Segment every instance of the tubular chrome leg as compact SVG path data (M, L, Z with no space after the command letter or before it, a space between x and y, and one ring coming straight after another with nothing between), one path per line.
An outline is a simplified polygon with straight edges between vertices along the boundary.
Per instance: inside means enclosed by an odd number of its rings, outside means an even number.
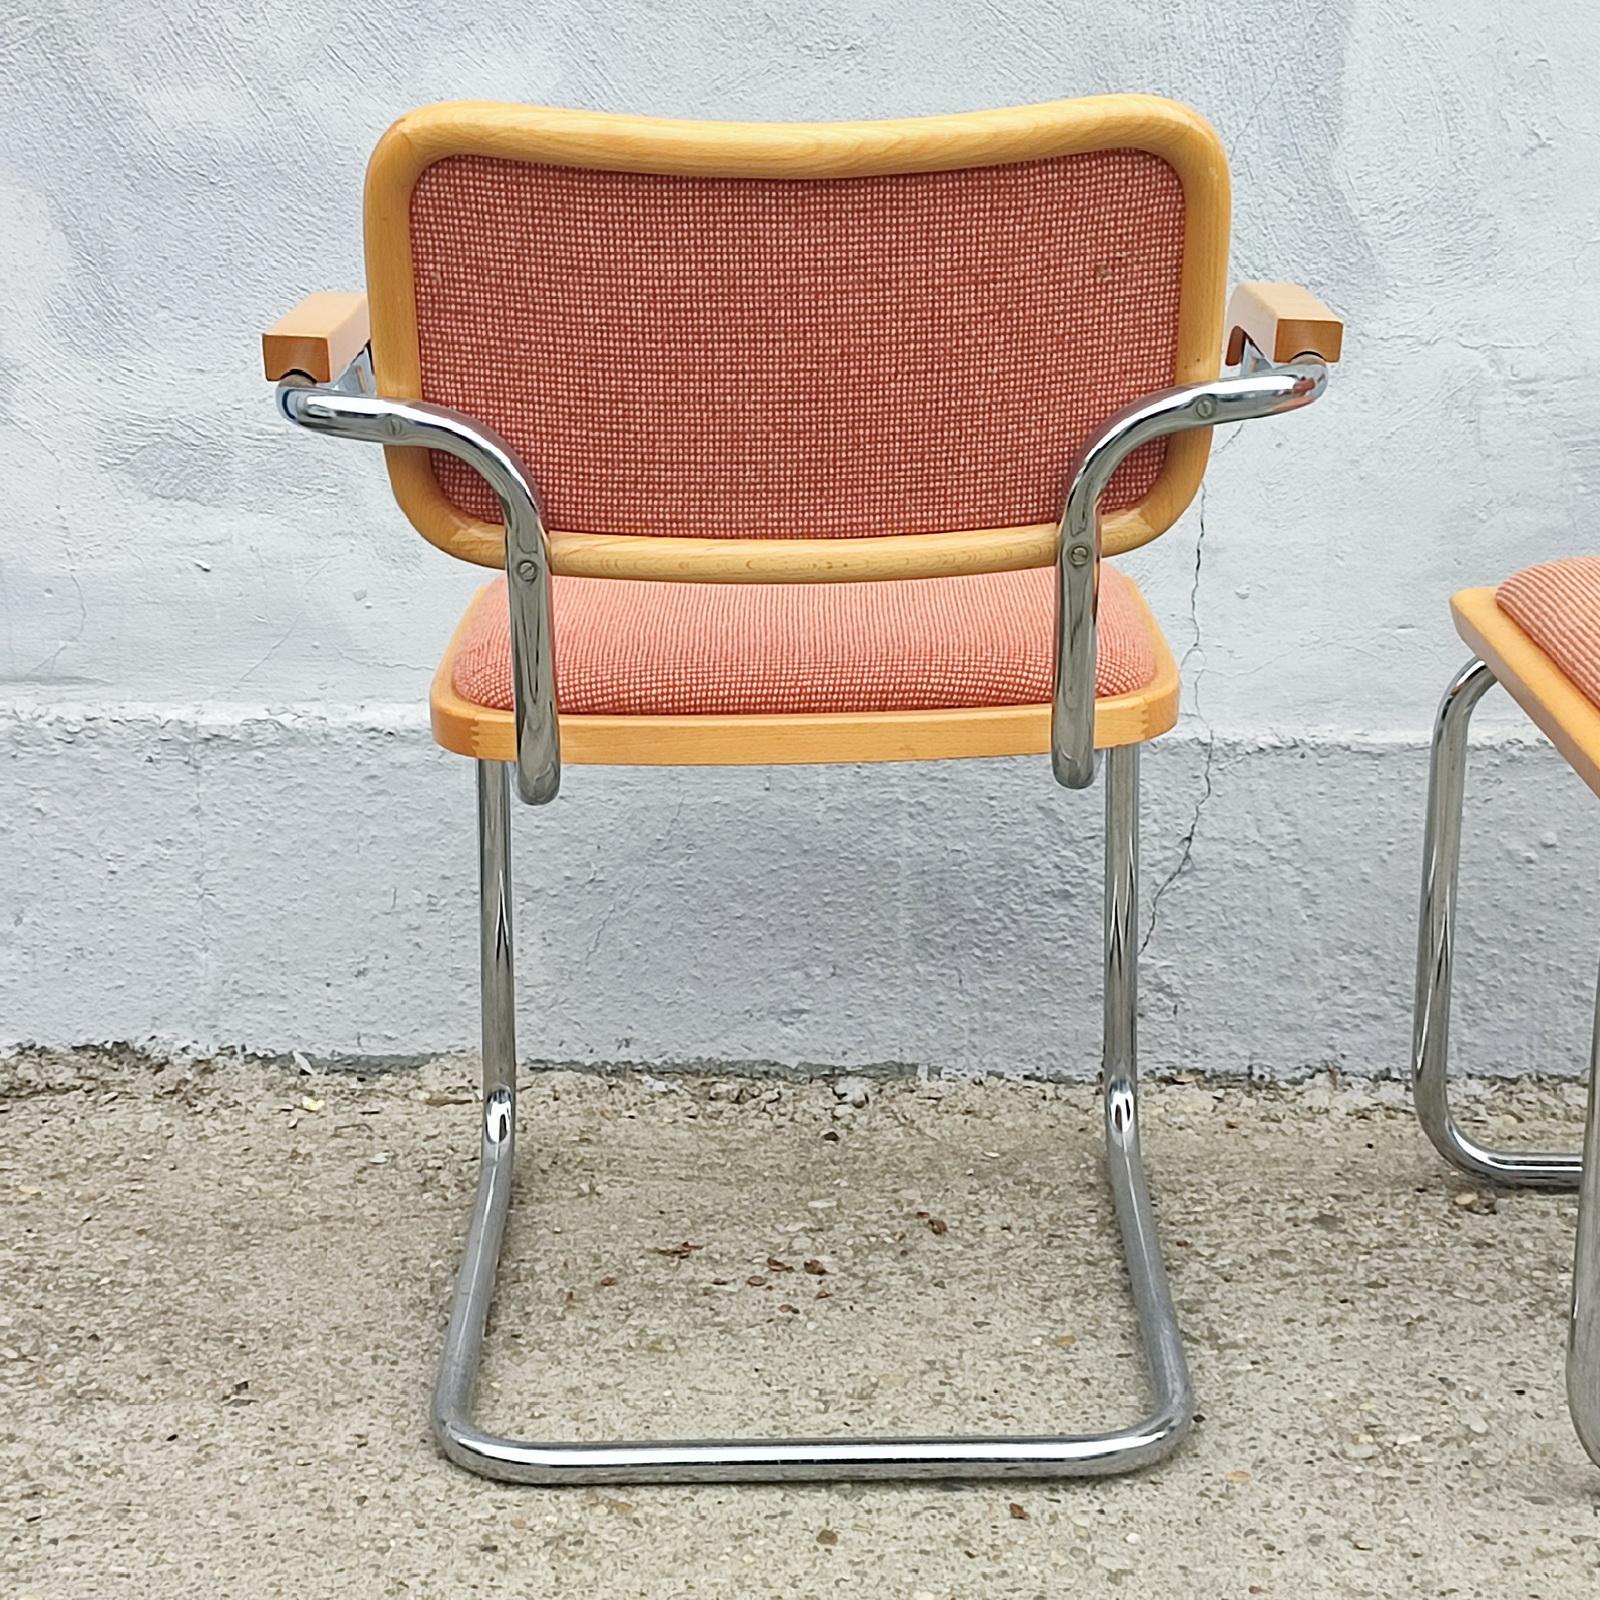
M1067 1436L667 1441L599 1443L526 1442L485 1434L471 1422L470 1408L510 1195L515 1116L508 791L505 766L478 764L483 940L484 1116L480 1178L455 1291L434 1402L433 1431L444 1454L456 1464L499 1481L534 1484L1105 1476L1147 1465L1170 1453L1188 1431L1193 1405L1180 1338L1159 1251L1141 1161L1137 1125L1135 1056L1138 749L1114 750L1106 764L1106 1040L1103 1082L1110 1176L1155 1397L1147 1420L1103 1433Z
M1567 1360L1567 1390L1570 1410L1577 1434L1591 1458L1600 1465L1600 988L1597 989L1582 1175L1579 1187L1579 1208Z
M1475 1178L1503 1186L1540 1189L1576 1188L1583 1164L1580 1154L1501 1152L1482 1147L1460 1130L1451 1112L1448 1095L1448 1053L1456 897L1468 731L1473 709L1496 680L1489 666L1474 658L1454 676L1439 706L1434 728L1425 839L1414 1010L1413 1089L1417 1116L1433 1145L1448 1161Z
M1137 1115L1137 914L1138 910L1140 745L1111 748L1105 761L1106 827L1104 934L1104 1002L1102 1082L1109 1173L1128 1272L1152 1379L1155 1404L1150 1429L1164 1441L1158 1454L1175 1447L1189 1429L1193 1413L1193 1397L1181 1337L1162 1259L1143 1165Z
M480 969L483 1115L479 1180L463 1260L457 1276L433 1403L433 1431L445 1456L463 1466L475 1465L461 1441L470 1430L468 1420L510 1197L514 1158L516 1084L515 1011L510 854L510 767L502 762L477 762L477 789L480 866Z
M1503 1152L1487 1149L1460 1132L1449 1107L1447 1074L1456 895L1468 731L1473 709L1496 680L1487 664L1474 658L1451 680L1439 708L1434 731L1425 842L1414 1017L1413 1086L1417 1115L1440 1154L1471 1176L1504 1186L1551 1190L1580 1190L1566 1369L1569 1406L1576 1431L1589 1456L1600 1465L1600 993L1597 989L1584 1148L1579 1154Z

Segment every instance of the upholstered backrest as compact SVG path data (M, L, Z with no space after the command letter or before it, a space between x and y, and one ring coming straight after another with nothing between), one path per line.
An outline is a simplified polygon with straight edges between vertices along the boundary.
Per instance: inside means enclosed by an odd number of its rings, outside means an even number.
M1216 371L1226 233L1226 175L1212 135L1193 115L1164 102L1121 97L917 122L797 126L688 124L498 107L440 107L400 123L375 156L368 203L369 288L380 386L463 410L501 432L532 470L550 527L578 533L716 539L840 539L1030 526L1055 520L1072 456L1091 429L1135 396ZM498 507L472 470L448 457L406 460L396 451L396 492L423 532L463 554L493 537ZM1162 531L1191 495L1204 457L1158 442L1127 461L1103 502L1130 545Z

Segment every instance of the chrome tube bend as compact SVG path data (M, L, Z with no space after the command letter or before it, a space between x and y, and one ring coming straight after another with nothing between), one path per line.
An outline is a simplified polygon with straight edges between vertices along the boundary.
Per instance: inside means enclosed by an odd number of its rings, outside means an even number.
M292 378L278 385L278 406L283 417L311 431L383 445L436 450L466 462L486 481L501 505L505 530L505 557L510 611L517 788L521 800L536 805L551 802L559 792L561 763L554 672L548 545L537 491L511 447L494 431L458 412L424 402L398 400L360 392L354 383L321 388Z
M1190 1429L1194 1401L1142 1161L1137 1120L1136 1066L1139 749L1135 746L1111 752L1106 783L1106 1033L1103 1080L1108 1172L1152 1396L1134 1424L1083 1434L882 1438L624 1440L599 1442L522 1439L489 1433L472 1420L473 1393L512 1195L516 1131L514 1012L509 850L509 802L504 769L497 763L479 763L479 796L484 1078L479 1177L453 1296L432 1407L432 1433L449 1461L489 1478L518 1484L679 1483L871 1479L963 1479L1100 1477L1148 1466L1174 1451Z
M1423 858L1413 1010L1412 1086L1414 1106L1421 1127L1443 1157L1475 1180L1516 1188L1567 1190L1577 1187L1584 1166L1580 1152L1493 1150L1462 1131L1451 1109L1448 1074L1454 966L1457 886L1470 721L1477 704L1497 681L1491 667L1474 656L1451 678L1439 705L1433 729Z
M1264 363L1214 381L1176 387L1135 401L1112 417L1082 448L1071 471L1060 524L1055 685L1052 712L1052 767L1057 782L1070 789L1090 787L1095 775L1094 723L1096 696L1098 587L1101 556L1100 499L1120 464L1143 444L1194 428L1219 426L1300 409L1318 399L1327 387L1328 367L1318 358L1304 357L1279 367Z

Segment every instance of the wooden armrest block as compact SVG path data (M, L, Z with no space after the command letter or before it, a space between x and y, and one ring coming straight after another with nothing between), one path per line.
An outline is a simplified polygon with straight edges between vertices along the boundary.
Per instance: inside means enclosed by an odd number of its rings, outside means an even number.
M1283 364L1303 355L1315 355L1329 363L1337 362L1342 351L1343 321L1305 288L1291 284L1266 282L1241 282L1230 297L1225 324L1228 330L1226 364L1231 366L1240 362L1246 337L1270 361Z
M346 369L370 339L367 299L362 293L326 292L310 295L261 335L265 376L273 382L298 372L320 383L329 383Z

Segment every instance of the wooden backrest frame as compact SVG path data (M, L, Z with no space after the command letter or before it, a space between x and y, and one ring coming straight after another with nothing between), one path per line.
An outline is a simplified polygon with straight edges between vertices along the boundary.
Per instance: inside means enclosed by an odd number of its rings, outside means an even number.
M647 173L799 179L923 172L1029 161L1106 149L1139 149L1164 159L1180 180L1186 208L1174 382L1212 380L1219 371L1229 232L1230 191L1226 156L1214 131L1198 114L1174 102L1142 95L1115 95L917 119L801 124L700 122L474 102L440 104L410 113L385 132L369 163L365 196L365 244L375 373L379 394L413 400L422 398L410 225L412 188L426 168L448 156L471 155L564 166ZM552 561L558 573L707 581L834 581L996 571L1053 561L1058 529L1051 523L1009 528L862 538L707 539L551 532ZM444 496L425 451L389 447L386 454L391 484L401 508L426 539L455 556L487 566L504 565L503 530L465 514ZM1169 528L1193 498L1205 470L1211 430L1198 428L1169 439L1162 471L1141 500L1104 518L1104 550L1112 555L1144 544Z

